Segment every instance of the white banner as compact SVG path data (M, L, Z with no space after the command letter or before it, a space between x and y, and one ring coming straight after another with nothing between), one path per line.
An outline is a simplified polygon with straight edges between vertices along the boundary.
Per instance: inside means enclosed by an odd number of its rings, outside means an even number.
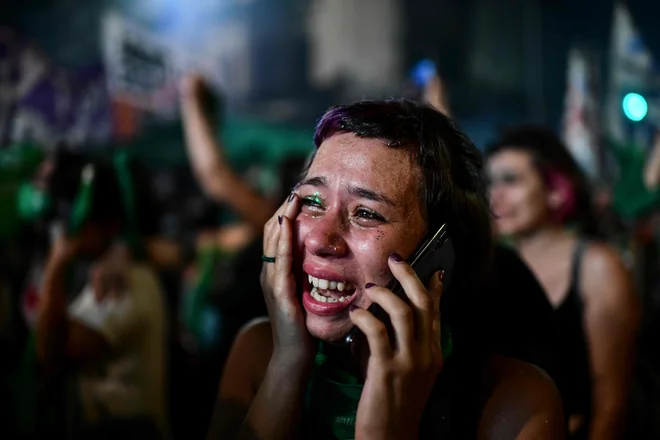
M201 26L197 29L177 28L167 32L155 33L115 12L105 13L102 22L102 39L104 59L107 71L109 90L115 99L126 101L138 107L167 117L176 114L178 101L178 80L182 74L192 72L201 74L212 87L221 90L229 97L239 97L250 90L249 39L245 23L235 20L212 26Z
M109 90L114 99L126 101L137 107L164 115L173 115L177 108L177 76L175 70L175 56L172 46L116 13L110 12L105 14L102 21L102 37L103 51Z
M567 92L565 100L565 111L563 123L563 139L575 159L582 168L590 177L595 178L598 173L598 129L597 125L598 113L597 93L594 89L597 82L596 74L597 70L592 57L586 51L573 48L569 54L567 80Z

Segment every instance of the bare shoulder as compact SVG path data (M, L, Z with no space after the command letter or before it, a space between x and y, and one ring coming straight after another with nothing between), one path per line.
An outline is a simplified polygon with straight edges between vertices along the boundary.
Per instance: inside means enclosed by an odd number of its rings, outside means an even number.
M593 243L587 248L583 258L581 270L581 292L588 306L596 303L600 307L618 309L635 302L635 294L630 272L623 262L618 251L611 246L601 243Z
M231 380L233 375L246 375L252 387L258 387L265 374L269 362L272 355L272 332L270 323L268 318L257 318L244 325L237 335L232 346L223 377L223 382L228 386L232 386ZM229 383L226 383L225 379L229 379Z
M478 428L478 440L506 439L529 440L561 439L565 438L564 417L560 395L552 379L540 369L528 363L501 356L493 356L486 365L483 371L482 379L484 394L484 404Z
M234 438L237 433L264 378L272 353L272 335L270 323L267 318L258 318L247 323L238 333L235 339L225 366L220 383L216 404L210 423L208 438Z
M260 317L252 320L245 324L238 332L234 344L234 349L243 350L257 350L259 353L251 353L254 355L259 354L260 358L262 354L266 354L269 360L272 353L272 331L270 322L267 317Z
M604 274L617 274L621 272L626 273L627 269L623 263L619 252L613 247L607 244L595 242L597 243L590 243L584 254L582 264L582 271L585 276L592 277L599 274L602 276Z

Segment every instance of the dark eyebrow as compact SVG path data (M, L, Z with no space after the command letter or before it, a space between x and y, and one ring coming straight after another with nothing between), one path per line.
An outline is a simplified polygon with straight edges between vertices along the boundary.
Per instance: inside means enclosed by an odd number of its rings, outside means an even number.
M301 181L301 186L304 185L309 185L315 187L327 187L327 179L323 177L314 177L306 179L302 183Z
M351 186L349 189L349 193L356 197L370 200L387 204L394 207L395 205L393 201L384 195L368 189L357 187Z
M350 186L349 189L349 193L355 197L371 200L373 201L387 204L391 206L395 206L395 203L390 199L384 195L368 189L354 186ZM315 187L327 187L327 178L319 176L307 179L300 183L302 185L309 185Z

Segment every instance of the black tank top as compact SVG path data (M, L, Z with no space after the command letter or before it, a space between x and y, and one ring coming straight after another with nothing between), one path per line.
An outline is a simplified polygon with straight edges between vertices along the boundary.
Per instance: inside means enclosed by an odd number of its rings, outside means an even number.
M592 400L588 345L586 339L585 329L583 324L584 310L580 289L580 271L583 255L588 245L587 241L580 239L576 244L573 255L571 269L571 279L567 296L564 300L555 310L555 315L557 327L561 367L562 385L560 390L564 401L564 407L566 415L585 415L587 422L590 417Z

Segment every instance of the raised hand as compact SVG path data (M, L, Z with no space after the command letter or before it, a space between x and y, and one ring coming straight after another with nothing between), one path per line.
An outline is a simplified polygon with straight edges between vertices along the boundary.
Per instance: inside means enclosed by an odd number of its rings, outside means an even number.
M264 238L263 255L267 257L275 257L275 262L264 262L261 274L261 283L267 306L273 332L274 345L273 358L278 361L283 361L288 364L307 363L313 361L314 351L313 340L306 327L304 313L299 297L293 267L294 243L294 221L300 209L299 197L293 192L288 200L280 207L276 213L267 223L264 228Z

